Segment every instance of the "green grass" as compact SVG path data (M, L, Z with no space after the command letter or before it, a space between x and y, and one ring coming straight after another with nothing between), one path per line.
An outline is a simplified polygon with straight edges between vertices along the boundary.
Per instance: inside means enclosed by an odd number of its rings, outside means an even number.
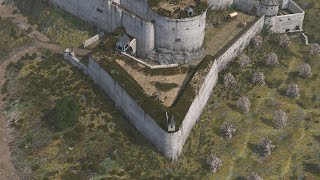
M41 14L35 21L38 25L38 29L45 34L56 43L64 47L80 47L85 40L95 35L96 31L94 27L83 21L79 21L79 19L68 13L60 9L45 8L41 13Z
M319 57L311 57L306 53L307 47L294 39L285 54L275 45L272 38L251 58L253 62L249 67L241 71L233 63L219 76L232 71L239 85L231 89L225 90L220 80L203 114L191 133L185 145L180 159L176 162L171 162L155 151L152 145L125 120L116 110L113 104L85 75L69 65L63 62L61 57L54 56L45 61L27 61L19 73L16 80L16 86L12 86L13 78L9 83L9 87L17 89L17 93L11 92L8 112L18 112L22 115L15 125L19 139L14 143L20 148L14 150L13 154L20 168L26 166L32 169L31 176L37 179L45 177L52 179L60 177L81 177L85 179L120 178L139 179L143 177L153 179L161 178L210 179L241 178L254 171L266 179L296 179L303 176L309 179L318 179L319 175L315 166L320 163L318 158L320 146L319 98L312 98L319 95L320 71ZM74 96L80 101L82 111L78 124L60 132L54 131L45 123L45 113L52 108L57 100L64 96ZM289 119L288 124L285 128L277 130L271 120L273 112L278 109L282 109L287 112ZM211 174L205 160L211 152L215 153L224 161L220 171L215 174ZM240 95L248 96L252 104L249 114L242 114L232 106ZM258 145L266 135L277 145L271 156L267 158L261 156L261 151ZM292 72L296 72L301 61L307 61L312 67L313 76L309 79L302 79L296 76L291 76ZM271 69L259 63L262 56L272 51L279 55L280 66ZM280 91L291 82L295 82L299 84L301 96L295 100L285 96ZM233 139L227 140L220 134L220 125L227 120L236 126L237 131ZM249 78L256 68L265 73L268 83L263 87L251 85ZM278 85L270 84L270 79L278 79ZM81 100L81 95L85 95L86 100ZM19 103L14 105L17 98ZM246 51L252 51L249 47Z
M7 56L13 51L19 48L26 47L26 46L31 44L32 40L27 35L27 33L22 30L16 25L8 18L4 18L0 17L0 61L4 59Z
M320 42L320 37L319 30L320 32L320 27L319 25L320 21L318 17L320 14L320 2L316 0L296 0L297 3L304 9L306 14L305 16L304 25L303 29L304 29L306 33L309 38L309 41L314 42Z
M292 41L288 49L279 49L273 35L269 41L265 41L261 49L256 52L250 46L243 52L251 56L252 62L246 69L239 70L236 63L232 63L219 76L219 81L200 119L195 126L185 144L180 159L176 162L171 162L158 153L150 143L128 123L116 109L114 105L95 84L79 71L63 61L60 55L49 56L48 60L40 61L29 59L18 65L14 64L8 68L8 80L4 91L7 95L6 113L8 116L16 114L18 118L11 126L17 129L13 134L16 138L13 144L13 159L19 172L27 172L26 176L35 179L91 179L202 179L242 179L252 172L256 172L266 179L319 179L320 175L317 167L320 163L319 159L320 143L320 85L320 57L308 56L308 48L296 39ZM73 96L80 102L81 110L79 121L74 127L70 127L60 132L53 131L46 121L46 113L52 109L58 100L65 96ZM273 112L279 109L285 110L289 118L287 127L279 130L275 128L271 120ZM270 158L261 157L261 150L258 146L262 139L267 136L277 145ZM206 159L213 152L224 161L220 170L215 174L210 174ZM251 108L248 114L243 114L236 110L233 105L242 94L248 96L251 102ZM236 126L237 131L233 139L227 140L220 134L220 125L227 120ZM301 96L295 99L284 96L283 92L287 85L292 82L299 84ZM252 73L258 70L264 72L267 84L263 87L251 85L250 80ZM263 63L264 56L272 51L278 54L280 65L274 68L266 67ZM308 79L303 79L296 75L301 62L308 62L312 69L313 76ZM233 74L238 82L236 86L226 90L221 81L224 74L229 72ZM199 68L203 69L210 64L210 58L201 64ZM310 31L313 35L318 36L317 31ZM189 95L195 92L190 88ZM184 100L188 100L187 92Z

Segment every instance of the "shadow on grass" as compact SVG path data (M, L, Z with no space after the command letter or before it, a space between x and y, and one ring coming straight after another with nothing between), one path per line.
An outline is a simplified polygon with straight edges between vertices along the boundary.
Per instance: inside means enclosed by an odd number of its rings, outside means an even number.
M286 96L285 92L286 94L286 88L288 87L281 87L283 88L279 87L281 88L277 88L277 91L280 95L285 96Z
M234 111L239 112L239 113L244 115L247 114L245 111L241 110L241 108L238 108L236 104L232 103L228 103L228 107ZM235 99L237 100L240 98Z
M220 137L225 138L222 133L219 127L217 127L213 128L214 135L215 134Z
M320 175L320 164L310 163L304 163L304 170L308 172L316 175Z
M316 141L320 142L320 135L313 135L313 137Z
M274 128L274 123L273 125L272 119L271 119L260 117L261 122L270 127Z
M249 142L248 144L248 148L254 153L262 157L264 156L262 149L259 144L254 144Z
M292 71L294 72L289 72L288 75L288 77L286 81L288 84L298 79L299 77L299 73L296 71Z
M234 179L236 180L247 180L247 178L243 176L239 176Z

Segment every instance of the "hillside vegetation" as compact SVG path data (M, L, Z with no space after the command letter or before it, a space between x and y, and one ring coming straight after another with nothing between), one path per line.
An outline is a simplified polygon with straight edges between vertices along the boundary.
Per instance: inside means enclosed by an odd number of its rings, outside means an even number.
M310 55L309 47L303 44L299 38L291 38L288 47L279 45L279 35L272 35L264 38L263 44L257 48L250 46L243 52L251 60L243 68L239 67L240 56L219 74L219 83L215 88L206 108L187 140L180 158L177 162L171 162L158 153L151 144L124 119L115 106L93 82L81 72L64 61L61 54L53 54L45 50L38 53L39 59L26 54L19 61L8 66L6 86L1 87L1 93L6 94L6 115L14 130L15 140L12 144L13 150L13 160L23 179L213 179L245 179L250 173L255 172L265 179L320 179L320 173L320 69L320 56ZM312 29L308 21L317 18L315 14L308 14L305 28L312 42L318 42L319 31ZM274 115L277 110L282 110L287 116L286 126L279 128L274 119ZM212 173L208 160L213 153L223 162L216 173ZM294 98L286 96L286 89L291 82L298 84L300 96ZM247 113L240 110L237 104L238 99L243 96L248 97L251 105ZM302 63L309 63L312 75L303 79L299 74L299 69ZM236 130L231 139L226 138L222 126L227 120ZM261 144L267 136L275 147L267 157ZM257 71L265 75L264 85L252 85L252 77ZM267 55L273 52L278 56L278 65L266 65ZM308 0L316 4L307 11L318 11L318 2ZM65 122L64 115L71 117L67 123L58 123ZM230 83L225 83L225 77L229 77ZM6 31L5 35L10 36L10 31Z

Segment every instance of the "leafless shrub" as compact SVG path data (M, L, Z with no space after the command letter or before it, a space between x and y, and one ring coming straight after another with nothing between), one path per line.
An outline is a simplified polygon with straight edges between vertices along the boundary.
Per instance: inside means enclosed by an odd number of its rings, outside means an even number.
M241 96L243 97L240 97L237 101L236 105L238 109L246 113L249 112L251 104L249 100L246 96Z
M299 68L299 74L300 76L305 78L310 77L311 77L311 68L309 64L307 63L302 63Z
M224 78L224 85L227 87L229 87L235 84L236 84L236 82L234 76L230 73L229 73L225 75Z
M271 151L276 147L272 144L272 141L268 138L266 138L262 140L261 146L264 152L265 157L266 156L270 156L271 155Z
M276 54L272 52L273 53L269 53L266 58L266 64L270 66L275 66L279 65L278 57L277 54Z
M248 66L251 62L250 57L246 56L248 55L243 54L239 56L238 61L240 68L244 68Z
M292 97L294 98L299 96L299 88L297 84L293 83L289 84L286 90L286 93L285 93L287 96Z
M253 172L254 173L251 173L248 175L246 179L249 180L263 180L263 178L259 175L258 174Z
M252 83L256 85L260 85L264 86L265 84L265 77L263 73L261 72L255 72L253 75L252 79Z
M310 52L310 55L314 55L319 56L320 54L320 45L317 43L311 43L310 45L309 43L310 50L309 54Z
M236 128L233 126L235 125L233 125L227 121L225 121L221 127L221 131L225 136L227 139L231 139L235 132L236 132Z
M284 35L280 35L279 40L279 45L282 47L288 47L290 43L290 39L288 35L286 34L282 34Z
M274 112L273 116L273 120L276 127L277 128L279 129L285 127L287 123L288 118L287 117L286 113L282 110L278 110Z
M254 37L251 41L251 42L255 48L259 47L262 43L263 41L263 37L260 35L258 35Z
M220 158L213 154L211 154L208 160L210 167L211 172L215 173L219 170L221 165L222 165L222 160Z

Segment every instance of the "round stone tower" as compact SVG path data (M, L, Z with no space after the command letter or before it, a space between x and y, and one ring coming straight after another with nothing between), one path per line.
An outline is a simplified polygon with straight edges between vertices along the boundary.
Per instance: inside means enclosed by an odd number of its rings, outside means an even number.
M260 0L260 9L259 7L258 15L265 15L270 17L273 16L277 16L279 9L279 4L278 0Z

